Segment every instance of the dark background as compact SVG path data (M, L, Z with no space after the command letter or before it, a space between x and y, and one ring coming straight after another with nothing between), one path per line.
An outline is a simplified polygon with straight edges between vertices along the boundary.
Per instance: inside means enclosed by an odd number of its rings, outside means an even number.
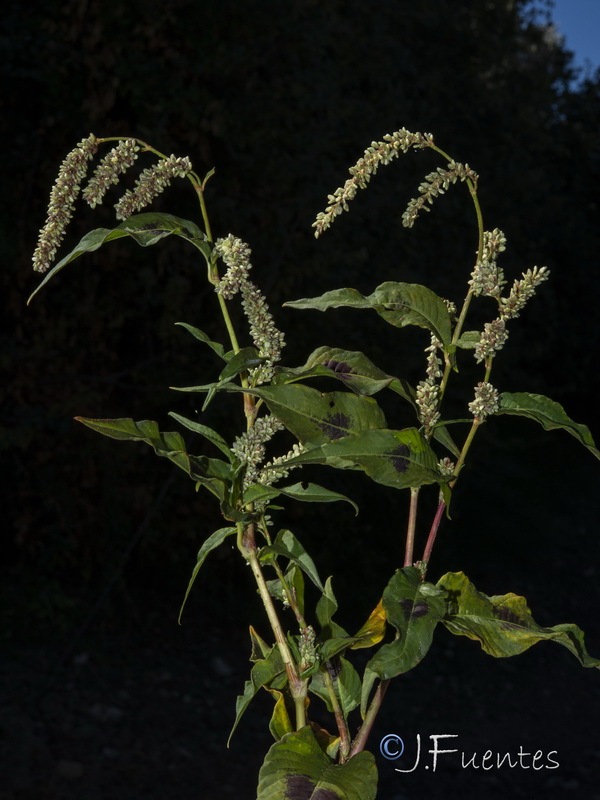
M374 315L284 310L282 302L346 285L368 293L385 279L422 283L460 303L477 240L465 187L455 187L407 232L400 217L423 175L441 164L431 152L414 152L380 172L327 234L315 242L310 224L370 141L399 128L433 132L439 146L478 171L486 229L501 227L510 245L501 260L509 281L533 264L547 265L553 274L518 321L493 373L499 390L546 393L597 434L598 278L599 75L577 76L571 59L548 30L544 3L502 0L431 0L372 3L331 0L101 3L93 1L9 3L2 25L1 290L5 302L0 360L5 375L2 408L3 497L0 760L1 800L78 798L253 797L257 772L270 738L267 728L270 700L260 695L225 750L235 699L247 675L248 624L268 635L248 572L228 546L210 555L179 628L177 611L201 542L222 523L210 499L145 448L105 440L73 422L73 416L150 418L171 430L167 410L193 415L198 399L167 388L212 379L219 365L174 322L190 322L223 339L213 295L194 252L171 240L145 252L124 240L76 262L25 308L37 281L29 266L50 189L63 155L87 134L140 136L163 152L190 156L198 174L216 168L207 198L215 236L234 232L253 248L254 278L265 292L288 342L285 362L297 366L319 344L363 350L385 370L416 383L423 375L424 331L394 331ZM600 701L597 672L582 669L566 650L543 643L517 659L495 660L483 655L476 644L440 631L424 664L393 684L373 735L373 752L382 735L395 731L412 743L417 733L457 733L464 751L558 750L559 770L461 770L449 756L437 771L401 776L377 753L383 798L490 796L598 797L597 715ZM486 594L524 593L540 625L574 621L586 631L589 652L600 654L597 536L599 464L565 432L545 433L533 423L503 417L484 426L454 497L452 523L445 523L432 561L431 578L462 568ZM309 476L354 497L362 508L357 520L347 508L290 506L279 519L302 539L324 575L334 574L343 623L354 629L374 606L398 558L397 529L405 524L406 496L369 485L364 476L315 472ZM95 212L80 208L65 248L92 227L111 226L110 203ZM194 199L181 181L155 207L189 217L196 214ZM241 419L238 407L215 402L206 422L222 428ZM478 375L464 364L464 402ZM396 428L413 422L395 410L388 419Z

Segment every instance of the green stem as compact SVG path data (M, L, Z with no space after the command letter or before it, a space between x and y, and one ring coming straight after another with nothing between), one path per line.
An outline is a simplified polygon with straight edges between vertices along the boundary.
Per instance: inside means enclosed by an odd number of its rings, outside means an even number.
M362 725L352 744L349 756L352 757L364 749L388 687L391 679L381 680L378 686L366 714Z
M323 675L325 684L326 685L336 721L337 726L340 737L340 764L344 764L347 759L350 748L350 743L349 734L346 721L342 710L339 704L331 675L329 670L333 669L329 661L321 669Z
M411 487L410 492L410 503L408 525L405 552L404 565L405 567L410 566L413 562L413 558L415 534L418 502L420 487Z

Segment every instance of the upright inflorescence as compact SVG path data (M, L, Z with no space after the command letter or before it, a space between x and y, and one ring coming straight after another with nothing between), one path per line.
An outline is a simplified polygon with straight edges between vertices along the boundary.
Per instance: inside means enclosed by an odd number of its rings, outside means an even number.
M231 450L241 462L247 465L244 483L246 487L257 481L261 465L265 458L266 451L265 446L277 431L285 429L283 425L272 414L255 420L254 425L246 432L234 440Z
M81 141L65 158L62 163L55 183L51 191L46 222L39 234L37 246L33 256L33 267L36 272L46 272L54 259L59 246L65 236L66 228L73 215L75 201L80 191L80 186L86 175L89 162L97 151L97 138L91 133L88 138Z
M252 266L250 262L251 251L248 245L238 238L230 234L226 238L218 239L215 244L215 250L227 266L227 270L223 278L216 286L216 292L227 299L231 299L237 292L241 293L243 310L249 322L250 334L261 358L265 359L264 363L248 372L254 386L267 382L274 375L274 366L280 359L285 342L283 333L277 329L265 298L256 285L248 279L248 273Z
M116 214L118 219L124 220L148 205L170 185L172 179L176 177L185 177L193 170L189 157L177 157L172 155L167 158L162 159L154 166L143 170L136 182L133 190L128 190L115 206Z
M439 167L435 171L428 174L418 188L420 196L409 201L406 211L402 215L402 226L409 228L413 226L418 215L421 210L430 211L426 204L432 205L434 199L445 192L451 184L455 184L458 180L463 181L470 180L476 185L478 178L478 174L467 165L451 161L446 169Z
M469 282L474 296L484 295L499 298L502 288L505 283L503 271L497 264L497 255L506 249L506 239L502 231L495 229L491 232L487 231L483 233L483 246L481 255L478 259Z
M364 189L380 165L388 165L400 152L406 153L410 147L421 148L433 146L433 135L428 133L412 133L403 128L396 132L384 136L382 141L373 141L365 151L363 156L349 171L352 177L346 181L343 187L338 188L333 194L328 196L328 205L324 212L319 212L313 226L317 238L330 227L336 216L348 210L348 202L354 198L358 189Z
M119 142L99 163L82 194L84 200L93 208L102 202L109 187L118 183L121 175L134 164L138 156L139 146L135 139L127 139Z
M482 423L488 416L495 414L499 409L499 397L498 392L490 382L479 382L475 388L475 399L469 405L469 409L473 416Z

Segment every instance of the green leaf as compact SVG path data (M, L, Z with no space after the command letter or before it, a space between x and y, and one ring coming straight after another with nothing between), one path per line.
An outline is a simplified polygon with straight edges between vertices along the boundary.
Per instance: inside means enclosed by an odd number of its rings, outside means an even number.
M363 470L376 482L399 489L436 483L444 483L451 479L439 473L437 457L426 440L416 428L409 428L399 431L386 429L378 430L364 430L356 435L311 448L303 453L289 460L289 464L327 464L340 468L358 468Z
M229 359L227 364L219 376L219 385L230 381L235 377L242 372L246 371L251 368L259 366L266 359L258 357L258 351L253 347L247 347L241 349Z
M359 705L361 694L361 683L360 678L353 666L347 659L340 657L339 662L339 668L335 676L332 676L332 683L341 708L345 716ZM308 689L321 698L326 705L329 712L333 712L329 691L323 673L327 668L323 665L312 678Z
M200 569L209 553L223 543L225 539L236 532L236 528L232 527L219 529L208 537L202 545L198 553L197 561L188 584L180 610L178 620L180 625L183 611L193 585Z
M445 595L441 589L428 582L421 581L420 571L414 567L405 567L394 574L383 593L382 602L388 622L398 630L398 637L393 642L383 645L371 659L365 669L362 692L361 711L364 718L371 689L377 677L381 679L388 679L407 672L416 666L423 659L430 647L435 627L443 618L446 611Z
M188 419L174 412L169 412L169 416L176 420L185 427L194 432L201 435L213 444L223 452L231 463L235 460L232 452L227 443L217 432L210 428L201 424Z
M462 572L445 574L436 584L446 595L447 608L443 623L454 634L463 635L480 642L482 650L495 657L507 657L521 653L539 641L550 640L562 645L575 655L583 666L600 668L600 659L592 658L586 651L583 632L575 624L561 624L546 628L540 626L534 621L525 598L511 593L499 596L487 596L479 592Z
M396 327L403 327L410 324L426 328L447 348L451 344L452 327L449 313L444 301L428 288L423 285L392 282L384 282L370 295L365 297L355 289L347 288L330 291L319 297L288 302L283 305L301 309L314 309L323 311L330 308L344 307L373 309L388 322Z
M374 365L372 361L361 352L323 346L316 350L309 356L305 365L295 369L278 369L276 382L287 382L292 379L312 377L331 377L340 381L356 394L370 396L388 387L407 400L416 408L416 391L406 381L389 375Z
M475 349L479 343L481 336L481 332L477 331L467 331L462 333L462 334L456 343L457 347L464 349Z
M175 234L189 241L204 252L210 257L210 249L205 236L195 223L167 214L151 212L132 216L113 229L102 228L93 230L86 234L69 254L54 266L45 276L43 280L29 298L28 304L47 282L66 266L83 254L97 250L105 243L128 236L132 238L141 246L151 246L167 236Z
M284 665L277 645L273 645L267 657L256 662L251 670L250 676L250 680L246 681L243 694L238 696L236 700L236 715L234 723L227 742L228 746L241 718L259 689L267 684L284 671Z
M288 587L294 594L296 602L301 614L304 615L304 593L305 589L303 573L302 569L291 561L284 575ZM266 581L267 587L270 595L287 605L287 598L281 580L279 578ZM262 560L268 563L276 557L276 553L262 553Z
M113 419L92 419L78 417L74 418L93 430L111 438L119 440L140 441L150 445L159 456L166 457L187 473L192 479L204 486L222 502L224 498L226 488L232 477L231 465L219 459L195 456L188 454L184 440L178 432L160 432L156 422L149 420L135 421L129 418Z
M345 501L352 505L357 515L359 510L356 504L346 496L312 483L298 483L285 487L274 487L257 484L251 484L244 493L244 504L271 500L281 495L304 502L311 502L326 503L340 501Z
M226 360L224 347L219 343L213 341L201 330L186 323L178 322L174 324L185 328L189 332L197 339L208 345L221 359Z
M596 446L589 429L586 425L575 423L566 413L563 407L558 403L542 395L526 393L505 393L500 394L499 400L500 408L496 415L506 414L527 417L541 424L545 430L562 429L568 432L577 439L599 459L600 453Z
M268 556L273 555L281 556L289 559L301 569L322 592L324 592L324 588L318 575L316 567L312 559L306 552L303 546L291 531L283 529L279 531L275 540L272 545L263 546L260 550L260 560L264 561Z
M377 789L377 768L373 755L364 750L350 759L343 765L337 765L320 747L311 728L308 724L298 731L286 735L271 747L260 770L257 800L375 800Z

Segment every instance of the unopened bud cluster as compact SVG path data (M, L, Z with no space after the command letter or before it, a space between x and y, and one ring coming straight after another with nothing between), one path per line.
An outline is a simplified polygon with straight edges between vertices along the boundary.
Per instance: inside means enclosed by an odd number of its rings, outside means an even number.
M80 191L81 184L87 172L88 164L97 151L97 141L94 135L90 134L88 138L81 141L65 158L62 163L54 185L51 191L46 222L39 234L37 246L33 256L33 270L43 273L47 271L55 257L59 246L65 235L66 228L73 215L75 201Z
M429 211L426 204L432 205L434 199L445 192L451 184L455 184L458 180L463 181L469 179L476 184L478 179L477 173L466 164L451 161L446 169L439 167L435 171L428 174L418 188L420 196L410 200L406 210L402 216L402 225L408 228L412 227L419 213L423 209Z
M499 409L499 397L498 392L490 382L479 382L475 388L475 399L469 405L469 409L473 416L480 421L484 421L487 417L496 413Z
M265 459L265 445L273 436L276 432L281 430L285 427L273 415L257 418L252 427L243 434L235 439L232 445L232 451L239 460L247 465L244 485L247 486L257 481L259 466Z
M404 128L391 134L387 134L383 137L383 141L373 141L365 151L363 156L349 171L352 176L345 184L328 197L328 205L324 212L319 212L313 225L316 237L329 228L336 216L348 210L348 202L354 198L358 189L364 189L380 165L388 165L400 152L406 153L410 147L419 148L429 147L433 145L433 134L411 133Z
M443 362L438 353L442 348L442 343L433 334L431 337L431 345L424 349L427 354L427 366L426 370L428 378L433 382L438 378L443 376L442 366Z
M298 646L300 658L301 669L304 670L316 663L318 656L315 645L316 635L313 627L310 625L303 629L300 637Z
M455 465L453 461L447 457L443 457L438 463L438 468L441 474L445 476L450 476L454 474L455 469Z
M192 165L188 157L177 157L172 155L167 158L161 160L154 166L143 170L136 182L133 190L128 190L115 206L117 218L124 220L148 205L169 186L174 177L186 177L192 170Z
M82 194L84 200L93 208L102 202L109 187L118 183L121 175L133 165L138 156L139 147L135 139L121 140L99 163Z

